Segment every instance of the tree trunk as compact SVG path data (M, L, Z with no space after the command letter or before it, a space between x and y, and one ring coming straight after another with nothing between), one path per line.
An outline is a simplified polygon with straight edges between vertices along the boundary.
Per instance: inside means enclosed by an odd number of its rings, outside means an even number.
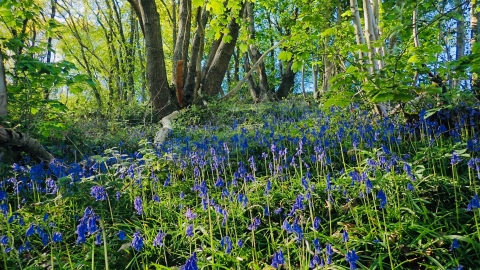
M50 153L46 151L38 141L32 138L25 134L13 130L0 127L0 147L10 148L14 151L22 151L27 153L33 157L41 160L47 162L48 165L54 158Z
M296 73L292 70L293 60L290 60L285 68L283 73L281 76L281 83L278 89L275 94L276 98L280 100L287 97L292 91L294 84L295 75Z
M265 65L262 60L257 67L257 74L259 79L258 88L259 92L257 97L260 102L270 101L273 100L273 93L270 89L268 84L267 73L266 75ZM249 1L245 3L246 8L245 14L248 19L249 25L250 38L255 41L255 35L256 33L254 19L254 10L253 3ZM262 55L254 43L249 45L249 50L252 63L256 63Z
M256 84L254 79L253 76L248 76L247 80L247 84L252 98L255 103L259 101L259 95L260 91ZM251 68L248 54L246 51L243 55L244 70L251 70Z
M480 25L478 24L479 16L480 18L480 13L476 10L478 7L477 1L470 1L470 25L471 37L470 42L471 48L473 48L474 44L479 41L477 40L480 33ZM474 94L476 98L480 100L480 77L478 73L476 72L472 72L471 87Z
M458 20L457 18L456 45L456 58L454 59L458 60L465 55L465 26L464 22L465 18L464 5L462 4L462 0L456 0L454 5L457 5L457 11L459 18ZM452 86L454 87L458 87L460 83L460 81L456 79L455 79Z
M226 71L229 65L229 62L234 51L239 32L240 27L235 18L238 16L233 16L228 26L229 34L231 37L228 43L224 40L222 40L219 45L214 57L212 63L208 68L208 70L203 81L203 88L206 93L211 96L215 96L223 92L221 86L223 80L225 76ZM239 15L243 12L244 5L243 3Z
M6 117L8 112L7 107L7 90L5 74L5 70L3 58L3 53L0 46L0 117Z
M161 117L165 116L175 110L175 107L171 95L166 73L162 36L160 22L160 18L156 7L155 0L128 0L133 6L138 17L140 18L143 25L146 53L146 58L147 62L146 69L147 82L150 95L150 100L154 108Z
M187 105L191 104L195 95L196 77L198 81L201 74L196 72L200 70L200 62L202 57L203 51L203 42L205 35L205 31L204 31L209 15L209 13L204 5L203 9L200 6L197 10L197 28L194 36L192 45L190 61L189 60L186 76L184 89L185 99Z
M186 70L188 61L188 50L190 39L191 17L191 0L180 0L179 5L179 20L177 24L178 28L176 41L174 49L173 60L174 67L177 67L177 61L183 60L183 75L187 74ZM185 76L182 76L182 78L177 79L177 68L173 68L172 71L172 80L176 88L177 86L176 81L181 79L182 89L185 84Z
M353 15L353 23L356 40L357 45L364 44L365 44L365 39L364 37L359 13L358 4L357 0L350 0L350 9ZM360 49L358 51L360 61L362 62L366 57L365 53Z
M312 74L313 86L314 96L314 100L317 101L319 100L320 92L319 94L318 83L318 67L316 64L312 64Z
M418 27L417 23L418 19L418 9L419 8L415 7L412 13L412 26L413 36L414 46L415 48L419 48L420 47L418 35ZM419 78L419 73L420 72L416 71L413 78L413 82L412 85L415 86L416 86L418 78Z

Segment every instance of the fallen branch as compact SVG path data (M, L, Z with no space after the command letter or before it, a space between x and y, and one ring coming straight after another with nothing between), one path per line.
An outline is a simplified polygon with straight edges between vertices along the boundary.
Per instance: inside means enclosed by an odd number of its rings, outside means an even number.
M36 140L20 132L13 130L0 127L0 147L7 147L12 148L13 151L22 151L26 153L35 158L37 158L49 164L54 158L48 151L44 149L42 145Z
M239 91L242 86L253 72L263 60L267 55L269 53L276 48L283 42L281 41L279 42L268 49L257 61L251 68L248 72L242 79L232 90L228 92L228 94L221 98L221 100L225 100L231 97Z
M154 141L154 145L161 144L165 142L169 132L173 129L171 124L171 120L175 119L178 115L180 111L175 111L170 114L162 118L161 122L163 126L156 134Z

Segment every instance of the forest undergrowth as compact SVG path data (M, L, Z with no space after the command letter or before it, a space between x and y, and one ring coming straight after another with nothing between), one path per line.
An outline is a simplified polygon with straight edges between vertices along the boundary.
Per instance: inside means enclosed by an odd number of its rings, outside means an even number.
M406 124L402 117L378 118L369 111L354 104L344 108L323 109L302 103L282 102L274 104L211 108L200 119L195 107L182 112L167 142L159 146L152 145L153 127L125 127L129 142L135 142L136 148L126 147L114 133L97 137L91 132L92 147L82 149L64 146L49 167L26 160L12 165L3 164L0 170L0 269L179 269L402 269L474 269L480 265L480 241L478 183L480 172L479 110L466 108L436 112L434 116L427 110L420 111L418 120Z

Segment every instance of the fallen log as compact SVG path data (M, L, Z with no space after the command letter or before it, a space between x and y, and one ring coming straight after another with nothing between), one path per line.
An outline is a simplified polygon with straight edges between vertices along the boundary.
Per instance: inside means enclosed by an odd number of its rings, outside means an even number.
M44 149L42 145L36 140L25 134L11 129L0 127L0 147L10 149L15 152L20 151L24 152L28 154L32 157L40 160L46 162L48 165L54 158L48 151ZM2 158L0 155L0 159Z
M175 119L178 115L180 111L175 111L161 119L161 122L163 126L156 134L154 141L154 145L161 144L163 144L166 140L170 131L173 129L171 121Z

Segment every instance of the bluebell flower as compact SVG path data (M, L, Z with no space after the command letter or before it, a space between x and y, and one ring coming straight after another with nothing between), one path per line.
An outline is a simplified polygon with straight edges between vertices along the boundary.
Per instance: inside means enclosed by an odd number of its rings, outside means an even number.
M455 151L452 154L451 160L450 163L451 165L455 165L459 163L461 160L461 159Z
M47 246L50 241L50 237L47 232L45 232L42 228L38 226L37 228L37 232L40 237L41 241L44 246Z
M186 236L188 237L192 237L194 233L193 227L194 226L190 224L190 225L187 226L186 231Z
M122 241L126 239L126 235L124 231L120 230L117 234L119 238L120 241Z
M342 235L342 242L348 242L349 238L349 236L347 230L344 230L343 234Z
M350 267L350 270L355 270L356 268L356 263L359 259L359 258L355 252L355 250L351 250L353 251L348 251L345 258L347 259L345 260L349 263Z
M0 212L6 217L7 217L9 212L9 208L7 203L2 203L4 204L0 204Z
M304 235L302 227L298 224L298 220L296 219L293 224L292 226L292 230L297 236L297 241L299 242L304 239Z
M104 188L104 187L97 185L98 186L93 186L90 193L92 197L94 197L96 201L102 201L106 200L106 192Z
M283 228L286 232L291 233L292 231L292 227L288 221L289 220L285 219L282 224L282 230Z
M227 235L223 237L222 236L220 243L222 249L225 249L225 252L228 254L230 254L232 250L232 242L229 236Z
M285 263L285 261L283 253L281 249L273 255L272 263L271 266L276 269L277 269L282 266L281 265Z
M0 237L0 244L4 245L4 246L8 245L9 241L9 238L5 235L4 235Z
M101 245L103 242L101 238L102 234L99 232L98 232L95 238L95 245Z
M61 242L62 240L62 234L59 232L54 232L52 236L52 242L57 243Z
M220 177L218 177L216 183L215 182L215 187L218 188L224 187L225 184L222 178Z
M383 209L386 207L387 201L386 195L381 188L378 192L376 197L380 200L380 208Z
M241 239L238 239L237 244L238 247L242 248L244 243L245 242Z
M134 201L134 207L137 215L142 215L143 213L143 208L142 201L140 197L141 196L137 196L135 200Z
M194 252L192 256L186 261L185 265L182 266L178 269L181 270L198 270L197 261L196 253Z
M317 254L321 253L322 248L321 247L320 240L317 238L316 237L313 241L313 245L315 250L315 254Z
M156 194L154 194L152 198L153 201L156 202L160 202L161 201L159 196Z
M188 220L192 220L196 218L197 215L196 215L189 207L186 211L185 215Z
M180 199L183 200L185 196L185 195L184 191L181 191L179 195Z
M58 186L57 186L55 181L51 178L48 178L46 181L46 193L51 194L56 194L58 191Z
M137 252L141 250L143 247L144 243L143 238L140 233L141 232L136 231L134 234L131 244L131 245Z
M289 216L293 216L294 213L298 210L304 210L305 208L305 206L303 204L303 200L304 198L302 194L301 194L299 195L298 195L295 202L292 206L292 208L289 214Z
M325 250L326 250L327 259L326 263L329 265L332 264L332 260L333 250L331 244L326 244Z
M313 223L313 227L315 230L319 230L321 222L321 219L316 216L314 219Z
M257 229L261 222L259 217L255 217L251 224L248 227L249 230L251 231Z
M305 176L301 178L301 182L304 189L304 190L308 190L309 186L307 178Z
M265 189L264 195L268 195L269 193L272 189L272 187L270 179L268 179L266 184Z
M167 235L160 230L159 231L155 238L153 242L153 246L156 247L162 247L164 245L163 241L165 236Z
M268 205L265 205L264 208L264 216L270 216L270 211Z
M312 269L317 267L317 266L321 268L323 267L323 258L320 258L318 254L315 254L311 260L309 264L309 268L313 268Z
M25 245L21 245L18 249L18 252L21 253L25 251L27 251L31 250L32 246L31 248L31 245L29 241L27 241L23 244Z
M413 192L414 190L414 186L410 183L408 183L406 188L408 188L406 189Z
M35 232L35 226L32 222L28 228L27 227L26 233L26 237L28 237L34 234Z
M83 217L79 219L76 230L77 238L76 242L77 244L81 244L85 243L86 240L86 236L89 235L94 234L98 229L97 223L99 219L99 216L95 214L93 208L89 207L87 207L84 212L84 213Z
M121 196L121 192L119 191L117 191L115 197L117 202L118 200L119 202L119 200Z
M6 191L0 189L0 201L6 200L5 201L8 199L8 193L7 195Z
M450 251L453 252L456 248L457 250L460 246L460 245L457 238L454 238L453 241L452 246L451 244Z
M471 210L476 209L480 208L480 204L478 194L475 193L472 199L467 206L467 211L473 211Z

